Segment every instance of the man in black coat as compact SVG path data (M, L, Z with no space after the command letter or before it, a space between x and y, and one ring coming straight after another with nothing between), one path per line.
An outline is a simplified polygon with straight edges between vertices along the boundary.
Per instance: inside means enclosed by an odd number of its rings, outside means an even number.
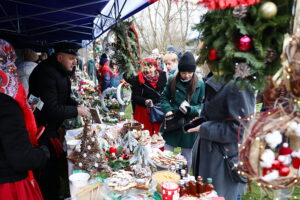
M58 130L64 120L76 117L77 115L82 116L90 115L88 107L78 106L77 102L70 97L71 91L71 84L69 76L77 62L78 50L81 47L75 43L67 42L60 42L55 47L55 54L51 56L46 60L40 63L33 71L29 80L29 95L33 95L40 98L44 104L41 110L36 109L35 114L37 122L39 126L43 125L47 128L39 141L42 144L46 145L50 150L51 156L45 168L38 174L36 174L44 197L44 199L54 200L59 199L59 172L61 169L59 162L63 155L62 145L59 139Z

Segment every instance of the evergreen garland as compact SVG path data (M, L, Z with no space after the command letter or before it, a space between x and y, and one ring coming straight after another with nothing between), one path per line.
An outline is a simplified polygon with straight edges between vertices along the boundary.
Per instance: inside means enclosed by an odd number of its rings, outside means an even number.
M243 78L238 77L237 81L243 86L251 84L252 88L256 90L263 91L265 84L265 76L273 75L281 67L280 56L283 46L284 34L289 31L292 10L293 0L288 0L284 1L280 0L273 0L272 2L276 4L278 9L277 15L271 19L264 19L261 17L260 6L268 1L264 0L260 3L247 7L248 12L246 17L240 18L233 14L234 7L222 10L213 10L209 11L204 15L199 24L198 24L193 28L199 31L200 35L200 40L204 41L204 48L199 52L201 53L197 63L202 64L206 62L212 67L213 71L217 71L221 75L229 82L235 74L235 65L239 63L247 63L250 68L250 76ZM245 34L252 39L252 46L250 50L246 51L240 51L237 47L238 39ZM212 61L208 60L209 52L213 49L217 50L217 59ZM269 62L268 53L271 49L276 52L278 55Z

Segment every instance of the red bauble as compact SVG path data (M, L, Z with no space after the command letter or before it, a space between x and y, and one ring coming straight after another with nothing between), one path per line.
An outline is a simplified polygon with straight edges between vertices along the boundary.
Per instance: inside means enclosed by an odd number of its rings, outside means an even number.
M208 56L208 60L213 61L217 60L217 53L216 49L212 49L212 51L211 49Z
M299 169L300 165L300 158L296 157L294 157L292 161L292 164L295 169Z
M116 156L117 152L117 149L114 147L110 147L110 154L113 154L113 152Z
M279 160L275 159L273 163L271 168L274 170L279 170L281 166L281 162Z
M282 166L280 170L279 171L279 175L282 176L288 176L288 175L290 172L290 168L286 166Z
M248 36L242 36L239 40L237 46L237 48L241 51L248 51L251 47L252 39Z

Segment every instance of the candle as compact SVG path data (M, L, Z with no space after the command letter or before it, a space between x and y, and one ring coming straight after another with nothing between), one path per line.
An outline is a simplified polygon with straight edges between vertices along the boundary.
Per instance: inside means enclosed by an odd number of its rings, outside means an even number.
M115 147L110 147L110 153L113 154L113 152L116 156L117 152L117 151Z
M162 200L179 200L179 188L178 184L171 182L163 182L161 185L163 194L162 196Z

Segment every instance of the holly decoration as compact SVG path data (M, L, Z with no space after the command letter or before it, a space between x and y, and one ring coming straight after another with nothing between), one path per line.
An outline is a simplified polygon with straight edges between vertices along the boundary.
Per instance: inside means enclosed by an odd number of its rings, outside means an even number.
M109 151L106 152L106 158L108 159L108 163L112 170L115 171L116 171L129 167L130 161L129 163L130 155L126 154L126 152L124 148L122 147L114 148L116 147L110 147Z
M272 2L268 1L270 2L267 2L263 3L259 9L261 14L261 17L264 19L270 19L276 16L278 10L276 4Z
M241 19L236 14L246 13L244 10L239 13L238 8L228 8L224 9L210 10L201 18L200 23L193 28L199 31L200 40L204 42L204 46L199 53L198 64L203 64L207 62L213 72L220 72L226 81L231 80L236 73L235 67L236 63L247 63L250 69L251 75L244 78L238 77L236 80L240 87L249 87L260 92L265 89L265 76L273 76L281 66L280 56L275 57L268 55L268 49L273 49L280 55L282 51L284 34L288 33L293 3L293 0L273 0L278 9L277 15L268 20L261 18L261 13L259 7L268 1L262 0L261 3L252 4L247 7L247 13L245 17ZM217 60L212 54L212 50L217 53ZM269 57L272 57L273 62L266 62L267 57L269 61ZM232 13L235 9L235 14Z

